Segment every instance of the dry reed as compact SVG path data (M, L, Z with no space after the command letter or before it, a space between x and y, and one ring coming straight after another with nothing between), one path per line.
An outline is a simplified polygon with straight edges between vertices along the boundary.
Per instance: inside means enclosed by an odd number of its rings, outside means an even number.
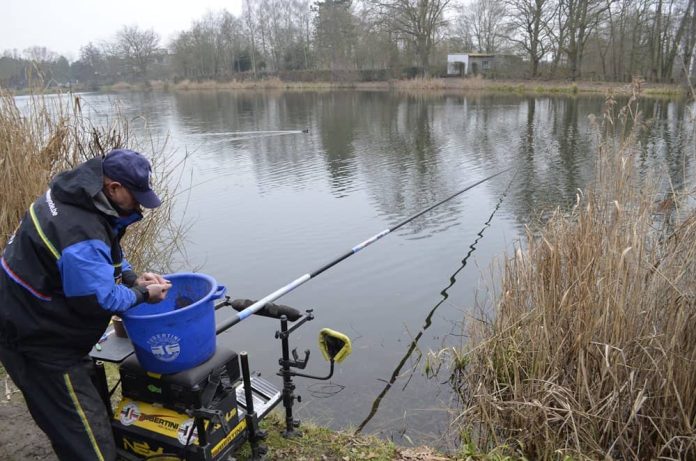
M343 89L378 90L388 90L390 86L389 82L360 82L320 81L306 82L284 81L276 77L270 77L257 80L241 80L221 81L209 80L197 81L183 80L171 86L174 91L216 91L239 90L272 90L309 91Z
M696 450L696 213L679 208L679 196L662 201L655 178L647 179L636 169L636 132L640 126L633 101L615 118L608 109L602 127L598 127L599 153L596 184L577 196L577 204L570 212L557 210L539 232L528 231L525 241L506 261L493 321L472 329L473 340L465 351L456 350L452 381L462 400L463 410L456 420L463 437L485 451L497 446L508 446L512 452L533 459L694 459ZM617 132L615 124L625 127L625 136L617 138L602 133Z
M173 197L177 182L174 174L178 166L165 152L166 140L161 147L151 136L139 139L131 135L127 121L119 115L117 106L112 108L114 113L110 121L97 126L82 113L83 100L79 96L67 95L53 96L33 95L20 102L9 93L0 89L0 194L2 201L0 208L0 249L14 231L30 203L45 192L50 178L56 174L94 156L103 155L113 148L129 148L145 153L153 162L153 186L163 199L163 206L147 212L146 219L133 226L123 244L129 260L136 269L164 271L171 269L173 259L179 252L183 226L172 218Z

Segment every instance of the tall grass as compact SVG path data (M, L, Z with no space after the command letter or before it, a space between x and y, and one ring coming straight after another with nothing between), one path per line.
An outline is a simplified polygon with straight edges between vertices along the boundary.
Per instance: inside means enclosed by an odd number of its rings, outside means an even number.
M153 165L153 186L163 200L163 206L147 212L146 219L133 226L123 244L129 259L136 269L166 271L171 268L174 258L179 252L183 226L172 218L173 197L177 183L175 175L178 164L168 155L166 141L160 144L150 136L139 138L131 135L128 121L121 117L116 106L112 107L113 115L102 125L95 124L83 113L81 97L69 95L53 96L33 95L26 99L27 106L19 106L16 98L0 88L0 195L2 199L0 206L0 249L14 231L28 206L46 190L49 180L56 174L95 156L100 156L115 148L127 148L137 150L149 157Z
M464 406L456 422L469 441L483 450L504 445L531 459L600 458L639 459L696 459L696 213L680 208L682 201L677 193L665 200L656 175L645 175L636 168L638 149L636 137L640 124L633 104L616 117L608 110L598 131L599 142L596 185L578 193L576 206L569 212L557 210L539 232L529 231L525 240L504 263L504 272L493 320L472 330L473 340L466 351L458 351L452 380ZM616 138L613 133L623 130L625 136Z
M170 86L169 88L178 91L212 91L245 90L263 91L274 90L305 91L331 90L346 89L375 90L385 90L389 89L389 82L384 81L374 82L344 81L310 81L306 82L284 81L277 77L271 77L257 80L242 80L220 81L210 80L198 81L184 80ZM157 84L153 84L153 88L161 88L164 86Z

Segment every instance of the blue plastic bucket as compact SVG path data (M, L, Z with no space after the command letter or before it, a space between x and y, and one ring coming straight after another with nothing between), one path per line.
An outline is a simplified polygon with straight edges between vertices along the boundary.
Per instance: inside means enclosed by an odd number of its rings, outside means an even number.
M151 372L165 374L177 373L194 367L206 361L215 353L216 336L214 300L223 296L226 290L225 286L218 286L213 277L198 273L177 273L164 276L172 285L164 301L154 304L142 303L128 310L121 316L139 362L144 369Z

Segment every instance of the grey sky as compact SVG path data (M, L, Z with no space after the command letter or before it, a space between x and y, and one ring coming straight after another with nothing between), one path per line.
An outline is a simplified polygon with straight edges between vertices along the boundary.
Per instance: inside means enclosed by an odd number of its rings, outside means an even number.
M193 21L202 17L206 12L226 9L237 16L241 13L241 0L119 0L115 1L93 0L0 0L0 51L16 49L21 53L25 49L32 46L44 46L73 60L79 58L79 49L91 41L95 43L112 39L117 31L124 25L136 25L142 28L156 30L166 44L175 32L189 28Z

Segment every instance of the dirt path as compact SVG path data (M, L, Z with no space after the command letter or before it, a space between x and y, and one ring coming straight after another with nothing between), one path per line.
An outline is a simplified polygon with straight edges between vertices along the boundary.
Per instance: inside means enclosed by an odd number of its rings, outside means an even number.
M36 425L30 415L20 393L6 375L5 376L0 378L0 385L4 391L0 403L0 460L9 461L37 460L58 461L46 436Z

